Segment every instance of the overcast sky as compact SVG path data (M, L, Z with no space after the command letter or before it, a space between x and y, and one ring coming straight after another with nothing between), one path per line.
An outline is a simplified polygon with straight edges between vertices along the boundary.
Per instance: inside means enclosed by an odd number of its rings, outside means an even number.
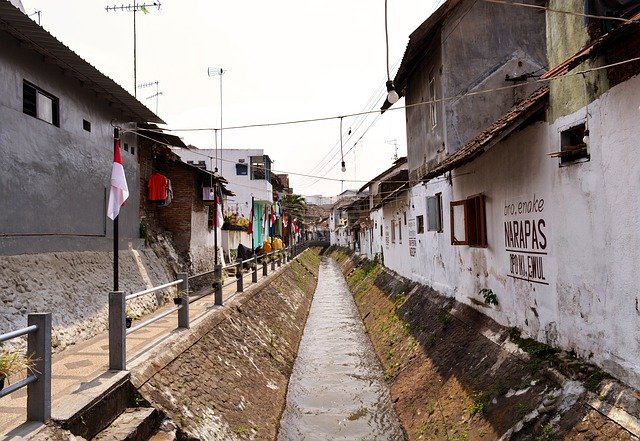
M159 81L158 115L167 122L167 128L218 128L220 124L219 78L207 76L207 67L221 67L227 71L223 76L222 114L224 127L336 116L379 108L385 95L384 84L386 77L384 19L384 0L235 0L223 1L201 0L161 0L161 10L149 6L149 14L137 13L137 84ZM290 182L296 194L334 196L344 189L357 188L391 165L395 149L391 140L398 140L400 157L406 155L405 112L401 110L365 118L345 118L343 141L347 171L340 172L339 120L262 128L222 130L222 148L262 148L274 162L273 169L290 174ZM104 7L115 5L105 0L21 0L28 15L40 9L42 26L86 60L133 93L133 14L129 12L107 12ZM388 0L390 63L397 68L406 46L409 34L427 18L443 0ZM202 148L214 148L214 131L175 132L187 143ZM155 88L138 89L138 99L155 110ZM314 179L295 175L290 173L310 174L338 180ZM354 142L372 125L354 149Z

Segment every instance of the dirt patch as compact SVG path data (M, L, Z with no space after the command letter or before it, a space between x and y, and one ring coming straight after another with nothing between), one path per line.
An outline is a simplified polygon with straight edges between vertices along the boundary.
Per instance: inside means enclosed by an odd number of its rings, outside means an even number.
M179 439L221 440L250 439L275 439L286 396L287 385L315 288L319 259L316 252L307 251L259 291L228 312L227 317L141 387L140 392L151 403L165 412L179 427Z
M587 397L596 396L585 390L583 381L593 376L595 369L543 345L521 338L511 330L502 327L472 308L444 297L429 288L407 280L372 262L356 259L342 251L334 251L333 256L340 262L378 356L385 370L385 378L390 384L392 398L408 439L451 440L492 440L501 439L524 440L589 439L638 439L620 426L596 412L587 405ZM524 352L517 344L531 352Z

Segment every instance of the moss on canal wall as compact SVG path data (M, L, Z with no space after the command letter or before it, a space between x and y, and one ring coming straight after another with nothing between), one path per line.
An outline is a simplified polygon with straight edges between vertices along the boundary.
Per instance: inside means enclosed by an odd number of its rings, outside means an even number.
M572 358L569 354L558 353L550 348L525 352L527 348L539 349L540 344L519 337L518 333L500 326L474 309L439 294L430 288L405 279L378 264L354 256L344 249L332 249L331 254L340 264L354 296L366 328L385 371L385 378L390 386L392 399L408 439L449 440L509 439L514 440L596 439L637 439L617 424L601 415L590 402L609 400L600 387L600 396L585 391L582 382L597 374L592 367Z
M179 427L179 438L207 440L275 439L286 396L287 386L317 282L317 273L320 261L317 250L308 250L268 281L243 295L238 303L211 317L212 323L204 324L206 331L185 350L181 350L170 363L139 385L141 394L152 404L166 413Z

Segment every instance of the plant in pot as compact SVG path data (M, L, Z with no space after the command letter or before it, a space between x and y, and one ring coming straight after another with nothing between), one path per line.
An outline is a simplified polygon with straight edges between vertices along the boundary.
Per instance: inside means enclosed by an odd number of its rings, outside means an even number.
M176 305L180 305L183 298L187 299L188 302L189 298L189 297L187 292L180 290L178 290L174 298L174 304Z
M125 317L125 324L126 328L130 328L132 326L132 322L140 317L138 314L134 313L131 309L127 308L126 310Z
M0 390L4 389L5 381L9 384L9 380L12 376L23 373L25 371L33 371L34 361L32 358L27 356L20 352L0 350Z

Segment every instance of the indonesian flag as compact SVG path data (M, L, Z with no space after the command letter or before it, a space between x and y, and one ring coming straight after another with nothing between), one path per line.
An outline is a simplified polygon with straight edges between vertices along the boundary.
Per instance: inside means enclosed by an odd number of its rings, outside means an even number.
M287 217L288 216L283 214L282 219L284 229L285 228L287 228L288 224Z
M253 221L254 213L253 206L250 213L249 223L247 227L247 233L249 234L253 234Z
M297 223L297 219L294 219L292 223L294 232L296 234L300 233L299 232L299 228Z
M215 225L214 223L215 228L221 228L224 222L224 219L222 211L222 207L218 196L216 193L216 203L217 207L215 219Z
M271 208L271 213L270 215L271 217L270 222L271 220L271 225L275 224L276 217L275 216L275 212L273 206Z
M112 167L111 182L107 214L108 217L113 220L119 215L120 207L123 206L129 196L129 192L122 163L120 144L120 139L114 139L114 162Z

